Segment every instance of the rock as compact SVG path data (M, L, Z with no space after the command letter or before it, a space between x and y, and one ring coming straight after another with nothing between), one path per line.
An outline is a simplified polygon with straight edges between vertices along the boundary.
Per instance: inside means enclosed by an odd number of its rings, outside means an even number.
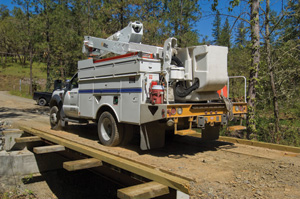
M264 193L260 190L258 190L254 193L260 196L264 195L262 194Z
M279 165L279 168L288 168L288 166L286 165L281 164L283 165Z
M209 187L208 194L210 197L214 197L213 190L214 189L210 188Z
M182 157L181 155L168 155L169 159L170 158L178 159Z

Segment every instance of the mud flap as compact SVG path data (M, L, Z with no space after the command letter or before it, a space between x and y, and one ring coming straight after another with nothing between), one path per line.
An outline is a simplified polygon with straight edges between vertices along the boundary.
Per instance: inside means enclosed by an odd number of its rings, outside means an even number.
M165 143L165 127L157 122L150 122L152 123L148 123L140 125L140 146L141 150L146 150L163 147Z
M222 95L221 96L221 97L225 104L226 108L228 112L228 117L229 121L232 121L234 117L233 110L233 105L231 101L227 98Z

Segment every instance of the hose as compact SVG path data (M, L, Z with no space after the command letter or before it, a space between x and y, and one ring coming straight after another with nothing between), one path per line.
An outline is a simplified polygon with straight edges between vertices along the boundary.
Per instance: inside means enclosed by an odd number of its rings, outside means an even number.
M197 78L193 84L191 84L193 85L187 88L184 84L185 81L181 81L176 83L175 88L175 95L179 97L185 97L191 93L192 91L196 90L199 86L199 81Z
M181 61L178 57L174 56L172 56L172 62L175 63L176 66L180 67L184 67L183 63Z

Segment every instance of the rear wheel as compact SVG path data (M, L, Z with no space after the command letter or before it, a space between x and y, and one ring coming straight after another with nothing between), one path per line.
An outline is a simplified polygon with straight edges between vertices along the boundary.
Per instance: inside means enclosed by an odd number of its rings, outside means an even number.
M213 126L208 125L210 124L205 124L205 128L203 129L202 130L202 139L207 141L211 141L216 140L219 138L220 129L221 125L220 124L216 124Z
M40 98L38 101L38 105L43 106L45 106L47 103L45 99L44 98Z
M61 130L62 128L62 121L60 117L60 111L57 106L53 106L50 110L50 121L51 129L56 130Z
M99 139L102 144L106 146L116 146L120 144L122 135L122 130L117 122L115 118L111 113L106 111L101 114L98 121L98 133Z

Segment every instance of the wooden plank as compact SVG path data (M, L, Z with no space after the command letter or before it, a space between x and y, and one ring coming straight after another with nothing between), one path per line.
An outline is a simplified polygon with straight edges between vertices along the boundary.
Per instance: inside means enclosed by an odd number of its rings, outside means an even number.
M243 139L237 138L232 137L220 136L218 140L219 141L229 142L232 143L236 143L253 146L265 148L278 150L281 151L291 152L296 153L300 153L300 147L296 147L284 145L282 145L270 143L256 141ZM201 134L199 133L195 134L188 135L194 137L201 138Z
M150 182L133 186L121 189L118 190L117 194L118 198L123 199L147 199L156 197L164 195L169 193L169 188L166 186L156 182L152 181L153 182Z
M61 145L50 145L50 146L34 147L33 149L34 153L39 154L49 153L54 152L64 151L65 149L65 147Z
M96 167L102 166L102 161L99 160L94 158L88 158L90 159L85 159L73 161L64 162L62 167L69 171L74 171L78 170L91 168Z
M246 130L246 127L244 126L238 125L236 126L230 126L226 129L228 129L228 131L233 131Z
M17 129L6 129L8 130L4 130L2 131L3 135L16 134L21 134L25 133L21 130Z
M191 129L188 129L184 130L179 130L175 132L175 134L183 136L187 135L191 135L196 133L196 131Z
M29 142L42 141L42 139L40 137L36 136L31 136L29 137L25 137L15 138L15 142L18 143L24 143Z
M174 175L159 169L154 168L148 165L146 165L124 158L109 153L95 148L74 142L65 138L56 136L41 130L37 129L30 128L30 127L23 126L19 128L24 131L50 141L64 146L68 148L89 156L103 161L125 170L129 171L136 174L154 181L158 182L167 186L183 192L189 195L189 185L192 179Z
M277 144L269 143L262 142L249 140L236 138L230 137L220 136L219 141L223 141L227 142L236 143L253 146L265 148L278 150L283 151L291 152L296 153L300 153L300 147L294 147L285 145L281 145Z

